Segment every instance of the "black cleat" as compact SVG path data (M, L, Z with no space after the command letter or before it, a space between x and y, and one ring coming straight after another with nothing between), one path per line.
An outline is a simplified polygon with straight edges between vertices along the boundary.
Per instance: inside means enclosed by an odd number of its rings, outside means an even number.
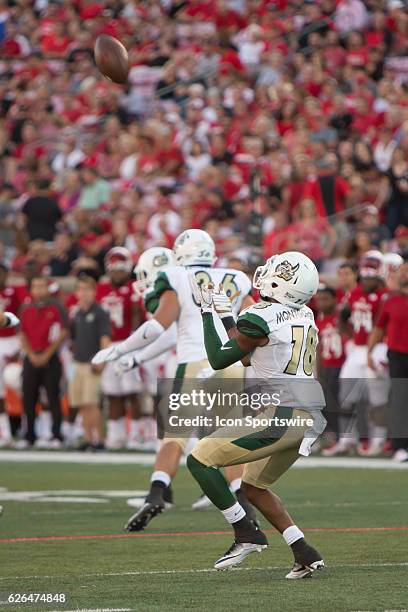
M170 485L164 489L163 494L163 499L165 503L165 508L167 509L171 508L174 504L174 500L173 491L170 483Z
M325 564L321 554L303 539L296 541L291 547L295 557L295 562L291 571L286 576L287 579L298 579L311 578L314 572L323 568Z
M165 506L163 501L152 503L146 500L143 506L134 514L130 518L125 526L125 530L129 532L140 531L144 530L150 521L164 510Z
M225 552L223 556L218 559L214 565L214 568L218 570L226 570L241 563L248 555L254 552L261 552L269 546L267 539L264 533L258 529L255 529L252 533L245 535L236 535L234 542L229 549Z

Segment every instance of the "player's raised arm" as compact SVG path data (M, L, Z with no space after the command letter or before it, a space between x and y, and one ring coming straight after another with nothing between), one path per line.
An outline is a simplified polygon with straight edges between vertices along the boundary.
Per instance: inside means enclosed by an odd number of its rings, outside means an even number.
M213 291L213 303L214 309L220 318L229 339L235 338L238 332L233 312L233 308L234 302L239 298L239 292L229 298L222 285L220 285L219 288ZM241 305L241 311L250 306L254 303L252 296L248 294L243 298ZM250 364L250 358L246 356L241 359L241 363L247 368Z
M191 274L189 278L195 301L200 304L203 324L205 347L210 365L215 370L223 369L243 359L258 346L262 346L268 340L265 336L262 338L254 338L246 336L238 331L234 337L229 339L227 343L223 344L216 329L213 318L213 307L214 291L212 286L199 285L194 274ZM228 313L228 305L222 294L216 297L219 309L224 315ZM230 318L230 326L235 326L235 322L231 314L223 318Z

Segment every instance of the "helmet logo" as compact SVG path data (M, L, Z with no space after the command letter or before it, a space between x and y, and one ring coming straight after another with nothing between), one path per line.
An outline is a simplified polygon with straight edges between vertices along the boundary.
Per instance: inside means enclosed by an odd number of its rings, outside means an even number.
M167 255L163 253L164 254L160 254L154 257L153 262L153 266L158 267L160 267L165 265L168 263L168 259Z
M279 264L276 268L275 273L277 277L281 278L286 281L292 280L298 270L300 265L299 263L294 266L291 265L289 261L285 260Z
M186 232L185 232L181 234L178 239L177 242L178 245L183 245L189 237L189 234Z

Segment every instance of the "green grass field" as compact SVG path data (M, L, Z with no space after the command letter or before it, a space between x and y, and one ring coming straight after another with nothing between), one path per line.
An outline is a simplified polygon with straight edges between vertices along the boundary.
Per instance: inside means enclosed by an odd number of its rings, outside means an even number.
M10 495L0 491L0 503L5 508L0 523L0 608L11 612L25 610L91 610L102 609L149 611L204 610L270 610L294 612L323 612L405 610L408 606L408 490L407 471L320 468L290 471L275 490L285 499L299 526L307 530L307 537L324 555L328 567L310 580L292 582L284 579L293 558L279 534L269 532L270 547L260 555L252 555L240 567L226 573L211 570L214 560L231 544L231 536L222 516L216 510L190 511L190 505L198 495L198 488L183 467L174 483L177 506L153 521L143 537L65 539L61 536L123 535L122 528L130 513L123 497L105 497L100 491L146 489L150 468L141 466L20 463L2 462L0 485L9 491L50 491L60 499L67 495L86 498L75 501L30 501L7 499ZM12 604L7 601L11 593L65 593L66 602ZM56 540L19 541L15 538L61 537ZM90 491L98 491L99 504ZM386 527L390 530L360 530Z

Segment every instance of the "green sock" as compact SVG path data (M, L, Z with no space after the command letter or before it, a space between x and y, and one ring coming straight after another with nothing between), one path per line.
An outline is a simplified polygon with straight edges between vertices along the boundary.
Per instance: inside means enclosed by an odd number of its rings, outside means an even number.
M187 458L187 466L193 476L199 484L203 491L215 506L221 510L225 510L236 504L236 499L231 492L227 482L221 472L216 468L204 465L191 454Z

